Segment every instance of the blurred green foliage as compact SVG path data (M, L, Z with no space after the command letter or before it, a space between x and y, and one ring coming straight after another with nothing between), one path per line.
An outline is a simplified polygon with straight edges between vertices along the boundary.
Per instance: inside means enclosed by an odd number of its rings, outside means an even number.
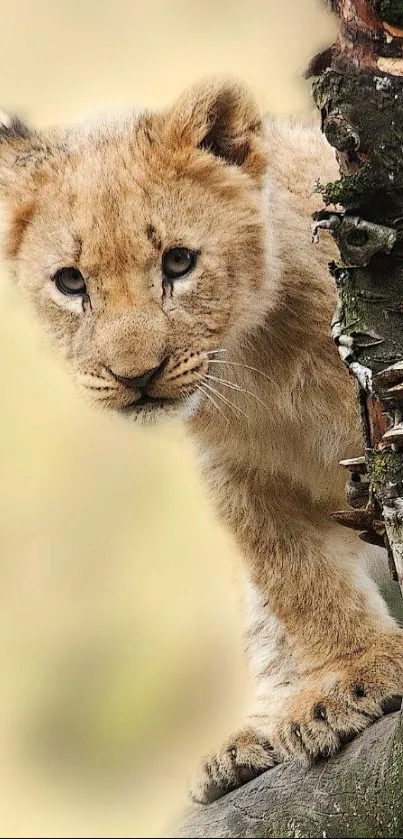
M2 268L0 280L1 483L0 492L0 662L2 677L0 704L0 772L1 836L160 836L186 805L187 774L200 752L225 735L240 713L247 691L243 661L235 549L212 516L196 473L191 450L180 428L173 426L147 430L96 412L79 399L66 369L56 360ZM333 25L317 0L192 0L134 2L130 0L21 1L13 5L0 0L2 38L0 56L1 106L41 125L78 118L103 106L164 105L197 77L219 72L240 75L252 86L263 106L282 114L307 108L309 87L298 76L313 52L329 42Z

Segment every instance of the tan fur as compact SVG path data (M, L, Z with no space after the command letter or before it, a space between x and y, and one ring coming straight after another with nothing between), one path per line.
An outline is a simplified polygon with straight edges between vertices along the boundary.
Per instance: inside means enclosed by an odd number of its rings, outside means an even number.
M329 239L316 248L310 245L310 215L321 203L312 186L319 175L324 182L337 176L334 157L316 127L262 121L252 97L236 82L207 82L185 93L173 107L162 114L128 114L117 119L36 136L12 120L0 126L0 185L4 208L4 249L16 278L31 301L59 351L70 360L81 386L102 404L139 420L165 414L182 414L198 449L200 462L219 511L244 551L248 649L257 697L243 727L201 767L192 792L197 800L208 802L280 760L332 754L342 742L382 713L382 701L403 691L403 636L366 571L357 537L330 523L329 512L343 504L343 476L337 461L361 451L353 385L331 342L329 326L336 295L326 267L336 250ZM169 285L161 283L162 252L179 245L199 252L196 266L190 275ZM76 266L87 280L87 298L63 296L51 278L63 266ZM141 394L115 377L136 377L164 361L162 372L150 383L148 394L166 402L136 407Z

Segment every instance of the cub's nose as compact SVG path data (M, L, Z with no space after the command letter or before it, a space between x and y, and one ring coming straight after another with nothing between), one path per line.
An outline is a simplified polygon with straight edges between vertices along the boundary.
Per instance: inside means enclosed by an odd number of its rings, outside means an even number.
M121 376L112 371L111 371L117 381L132 389L143 391L147 388L153 378L155 378L162 370L166 362L165 358L160 364L137 376L133 377L129 377Z

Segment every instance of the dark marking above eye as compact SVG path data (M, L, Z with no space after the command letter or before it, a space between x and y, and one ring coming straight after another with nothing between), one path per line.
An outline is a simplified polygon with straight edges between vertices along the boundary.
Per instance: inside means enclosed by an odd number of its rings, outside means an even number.
M161 250L161 240L154 226L150 224L146 228L146 235L148 239L151 243L157 250Z
M74 239L74 259L77 263L78 262L81 256L83 247L83 242L80 236L75 234Z

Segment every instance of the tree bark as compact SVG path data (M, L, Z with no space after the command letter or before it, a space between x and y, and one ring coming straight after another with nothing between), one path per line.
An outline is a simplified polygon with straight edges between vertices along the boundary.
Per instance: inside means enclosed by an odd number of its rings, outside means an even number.
M381 719L347 746L332 760L318 763L308 769L290 762L280 765L209 806L201 806L192 812L173 837L251 837L338 837L403 837L403 790L401 781L403 773L403 712L391 714Z
M310 74L319 76L314 84L314 98L321 112L323 132L336 151L342 177L337 182L318 186L327 205L334 208L316 214L315 235L320 227L328 228L339 246L341 262L330 266L338 287L340 302L333 324L333 334L343 359L357 379L370 493L365 526L361 528L364 540L387 545L392 570L403 591L403 152L403 0L332 0L331 5L340 17L340 31L337 43L311 63ZM363 510L347 514L339 513L334 516L341 523L360 529ZM352 477L360 481L358 472Z

